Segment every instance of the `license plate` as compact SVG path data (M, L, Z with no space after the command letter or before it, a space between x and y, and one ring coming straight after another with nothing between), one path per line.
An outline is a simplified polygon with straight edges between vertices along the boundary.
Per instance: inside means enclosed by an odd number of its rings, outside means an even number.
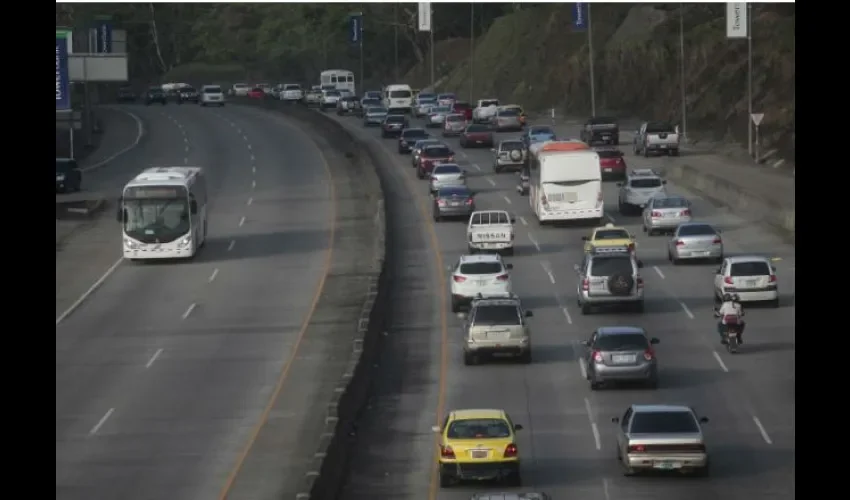
M661 145L660 147L661 149L665 149L668 147L665 145Z
M757 280L747 280L746 283L747 286L752 287L756 287L758 282Z
M662 461L658 462L654 462L653 465L654 468L662 470L670 470L677 469L681 468L681 463L668 461Z
M612 363L619 363L623 364L628 363L634 363L637 358L633 355L612 355Z
M486 459L489 453L485 450L470 450L470 454L471 458L478 459Z
M483 142L484 141L476 140L475 143L478 144L482 144Z
M606 172L612 172L612 169L610 168L604 168L603 171Z
M668 218L673 218L677 217L677 214L675 213L667 213L663 215L665 216L663 217Z
M477 283L478 286L485 286L489 283L488 280L478 280Z
M707 256L711 253L708 251L696 251L691 253L694 255L697 256Z
M488 332L487 335L488 340L503 341L508 339L509 337L509 332Z
M452 202L451 201L450 206L456 207L461 205L461 203L459 202Z

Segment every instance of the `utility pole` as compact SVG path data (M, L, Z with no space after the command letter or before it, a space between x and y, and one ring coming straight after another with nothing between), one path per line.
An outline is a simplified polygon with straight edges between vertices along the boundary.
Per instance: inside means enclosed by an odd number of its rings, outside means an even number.
M684 38L684 24L683 19L684 3L680 3L679 24L679 38L680 60L680 76L681 96L682 118L682 136L687 143L687 102L685 76L685 61Z
M394 81L398 82L400 78L399 71L399 50L398 15L399 2L396 2L394 8L394 19L393 23L394 29Z
M753 98L752 94L753 72L752 34L752 4L747 2L747 20L748 58L747 94L748 98L748 115L746 118L748 126L748 150L750 157L753 157L753 125L752 121L753 109Z
M471 7L470 16L470 58L469 62L470 74L469 81L470 79L469 88L469 103L473 102L475 67L475 49L474 26L475 14L474 3L470 3Z
M359 40L360 78L359 79L361 87L361 91L365 89L363 87L365 80L365 75L364 44L363 37L364 33L363 22L363 16L361 12Z
M595 87L594 64L594 55L592 39L592 31L591 10L592 4L588 3L587 6L587 17L588 27L587 31L588 35L589 59L590 83L591 105L591 116L596 116Z

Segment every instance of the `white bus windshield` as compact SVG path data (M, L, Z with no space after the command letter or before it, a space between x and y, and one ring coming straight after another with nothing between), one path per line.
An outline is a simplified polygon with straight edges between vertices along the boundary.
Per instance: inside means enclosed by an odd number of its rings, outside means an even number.
M159 198L132 198L123 200L124 212L124 231L126 235L143 243L167 243L173 241L189 232L191 225L189 214L189 204L186 197L169 199Z

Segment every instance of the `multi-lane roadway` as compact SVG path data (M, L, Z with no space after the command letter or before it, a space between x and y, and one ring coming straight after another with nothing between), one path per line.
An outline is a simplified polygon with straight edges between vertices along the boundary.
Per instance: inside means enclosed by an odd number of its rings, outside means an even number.
M364 128L358 118L333 116L359 137L381 147L386 158L387 208L395 213L396 261L405 263L395 272L398 280L378 391L359 434L358 453L345 490L345 499L397 498L455 500L468 499L472 491L499 490L502 486L481 484L439 489L435 472L435 443L430 428L452 408L496 407L506 409L524 428L519 437L525 490L542 489L559 498L614 500L699 500L768 498L777 500L794 498L795 248L758 226L674 185L667 188L692 200L695 220L709 221L722 229L727 255L753 253L776 257L781 298L780 309L748 308L746 343L735 356L725 353L716 336L711 292L715 265L696 264L672 267L666 260L666 237L649 237L640 231L639 218L617 214L617 188L613 182L604 185L607 220L626 227L636 234L646 287L646 313L605 312L584 316L576 306L576 278L572 266L581 261L583 228L539 226L529 207L528 198L517 195L515 174L494 174L489 149L462 150L455 139L447 139L467 173L480 209L498 208L516 212L516 256L512 257L514 290L535 314L530 320L534 341L534 363L527 366L505 363L469 367L462 365L460 321L449 312L447 268L466 250L464 222L432 223L427 184L416 179L409 156L397 154L395 141L381 139L377 128ZM623 478L615 461L613 417L620 416L630 403L685 403L711 419L706 428L713 473L707 478L659 477ZM662 370L658 390L619 388L590 392L578 354L594 328L607 325L638 325L662 341L657 350ZM626 159L630 168L655 167L688 161L688 157L645 159L631 155L630 136L624 133ZM561 137L579 137L578 125L558 126Z
M216 499L229 488L256 431L288 360L293 358L327 269L334 205L324 156L304 131L260 110L230 106L219 109L169 105L124 107L143 121L146 133L135 148L85 176L86 188L117 196L123 184L147 166L196 165L205 167L211 190L208 244L193 262L132 264L120 260L120 229L117 224L100 230L105 250L86 256L79 252L57 253L57 298L56 353L56 497L63 500ZM314 418L305 410L275 416L286 419L294 437ZM294 478L302 478L301 461L288 464ZM86 280L59 277L70 272L85 273ZM306 391L313 381L299 379L297 389ZM268 488L279 488L283 478L275 478ZM73 254L80 262L59 262ZM257 498L242 494L230 498ZM87 293L96 282L100 288Z

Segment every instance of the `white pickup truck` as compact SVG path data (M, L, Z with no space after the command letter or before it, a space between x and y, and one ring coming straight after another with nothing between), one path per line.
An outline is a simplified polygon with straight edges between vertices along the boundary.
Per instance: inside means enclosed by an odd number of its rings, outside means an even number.
M635 154L643 154L644 157L648 157L652 153L667 154L671 156L678 156L680 140L678 126L674 126L667 122L644 122L635 134L633 150Z
M499 99L483 99L477 101L477 105L472 112L472 117L473 123L489 123L491 119L496 113L500 104Z
M481 251L493 251L510 256L514 254L514 242L515 236L513 224L516 220L509 213L503 210L474 211L470 217L467 230L468 248L471 254Z
M303 97L303 92L299 84L284 84L280 92L279 97L280 100L290 102L300 101Z

